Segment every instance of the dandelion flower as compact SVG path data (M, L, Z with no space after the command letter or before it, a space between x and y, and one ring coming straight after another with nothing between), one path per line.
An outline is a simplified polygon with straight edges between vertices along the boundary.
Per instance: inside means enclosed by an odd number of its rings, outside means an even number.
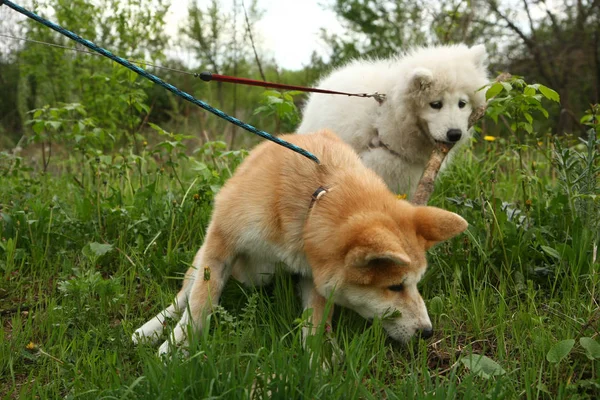
M398 199L402 200L407 198L407 194L398 194L396 195L397 199Z
M497 138L494 136L487 135L482 138L486 141L492 142L496 140Z

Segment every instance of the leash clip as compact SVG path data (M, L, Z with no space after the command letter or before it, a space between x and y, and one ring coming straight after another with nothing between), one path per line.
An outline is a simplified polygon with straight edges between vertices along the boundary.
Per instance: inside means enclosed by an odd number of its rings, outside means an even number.
M325 187L321 186L315 190L311 197L311 202L309 206L309 210L313 208L313 207L317 201L318 200L329 191L329 189Z
M386 99L386 94L376 92L368 96L375 98L373 99L381 106Z

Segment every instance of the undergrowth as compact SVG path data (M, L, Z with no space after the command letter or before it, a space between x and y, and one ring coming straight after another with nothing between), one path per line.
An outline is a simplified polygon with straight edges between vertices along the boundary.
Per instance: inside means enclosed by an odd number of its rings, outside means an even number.
M245 151L227 151L222 142L205 142L192 156L186 152L185 137L154 127L160 138L154 143L139 142L139 148L104 153L84 143L69 155L35 165L10 152L0 152L0 308L3 328L0 332L0 394L7 398L349 398L394 399L427 398L597 398L600 394L600 276L597 255L598 240L600 150L597 108L581 121L589 126L588 136L581 139L543 135L479 139L464 151L438 182L431 204L459 213L471 224L466 233L429 251L429 268L420 285L434 325L434 338L403 346L388 339L378 319L369 323L347 309L336 308L333 332L346 356L328 368L310 360L314 354L324 359L329 333L321 329L305 351L301 339L301 307L294 287L295 277L279 272L273 284L264 288L245 288L231 280L210 322L193 340L189 355L160 360L153 345L132 346L131 332L170 303L203 237L215 194L245 156ZM39 124L38 140L50 140L43 130L54 127ZM78 106L65 106L58 116L83 110Z

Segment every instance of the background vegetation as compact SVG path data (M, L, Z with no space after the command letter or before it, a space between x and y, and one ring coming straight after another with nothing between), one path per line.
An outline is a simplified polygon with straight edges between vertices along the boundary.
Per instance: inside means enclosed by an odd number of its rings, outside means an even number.
M323 35L331 47L331 59L314 58L311 66L298 71L281 70L274 61L262 58L259 42L257 62L248 35L261 15L260 3L193 2L176 43L165 35L165 14L171 5L168 0L43 0L31 5L42 14L128 58L189 72L191 67L173 57L173 47L181 46L194 53L195 69L308 86L331 67L359 55L388 55L415 44L464 42L485 43L491 56L490 72L507 71L518 77L486 88L491 104L472 144L438 183L431 203L459 213L471 223L466 234L430 251L430 267L420 286L436 329L433 339L402 346L387 340L379 321L367 322L347 310L337 310L333 329L346 357L328 368L312 362L300 343L300 306L293 287L294 277L282 273L268 288L250 289L230 283L210 325L196 339L189 356L158 360L153 346L132 347L129 338L134 329L169 303L203 238L215 194L257 139L150 84L104 58L6 37L19 37L81 50L77 45L37 24L16 20L13 12L0 8L0 196L0 396L8 398L209 398L341 398L596 398L600 396L600 277L597 251L600 232L600 158L598 108L600 81L600 5L598 1L557 2L535 1L423 1L335 0L329 4L347 28L345 35ZM304 95L201 82L188 73L151 69L166 80L233 115L270 132L293 131ZM329 333L321 332L308 347L327 361Z

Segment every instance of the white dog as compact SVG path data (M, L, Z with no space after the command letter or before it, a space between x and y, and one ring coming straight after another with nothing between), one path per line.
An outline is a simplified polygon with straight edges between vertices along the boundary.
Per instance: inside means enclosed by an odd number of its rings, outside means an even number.
M370 99L337 95L312 94L306 105L298 133L306 133L325 128L332 130L355 149L365 164L381 176L392 191L413 195L433 149L434 141L454 143L454 147L448 156L447 161L460 145L466 143L469 137L468 120L472 110L484 104L485 100L484 93L478 90L488 82L486 67L487 54L483 44L469 48L463 44L415 49L397 58L389 59L355 61L334 71L320 82L317 87L347 92L364 93L378 92L387 95L382 104Z

